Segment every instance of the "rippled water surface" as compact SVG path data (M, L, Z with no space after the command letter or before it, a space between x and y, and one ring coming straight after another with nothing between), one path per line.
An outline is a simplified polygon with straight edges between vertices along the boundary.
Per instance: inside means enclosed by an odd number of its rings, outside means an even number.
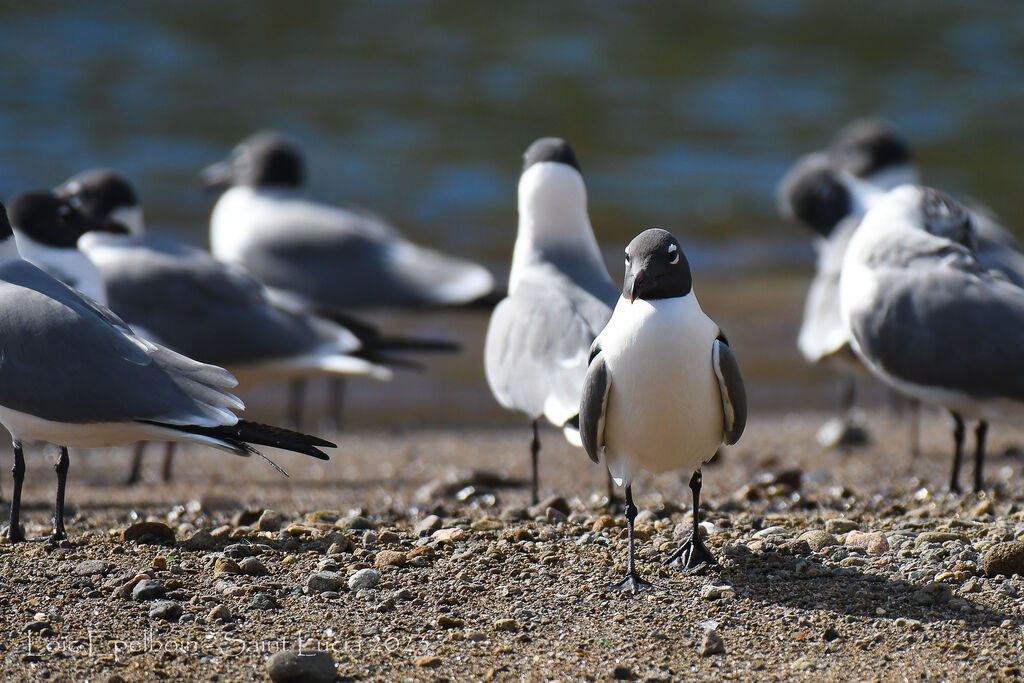
M993 207L1013 229L1024 222L1018 188L1024 140L1024 4L989 2L866 2L853 5L814 2L640 3L581 0L555 3L414 2L26 3L0 10L0 195L52 184L85 167L109 164L137 180L151 226L202 244L212 200L197 187L196 172L256 128L279 127L305 143L314 197L358 204L384 214L418 240L479 259L504 278L515 230L515 187L524 146L539 135L562 135L575 146L588 184L593 223L618 279L621 248L641 228L657 224L678 232L697 271L697 289L705 308L728 330L746 372L756 407L777 408L817 405L828 399L828 377L801 365L793 344L812 256L805 234L775 218L772 190L794 157L826 142L838 126L859 115L884 114L898 123L912 139L928 183L978 198ZM354 420L387 422L405 418L450 422L505 419L484 388L478 353L485 318L462 316L386 318L384 322L424 331L456 330L465 338L467 353L388 387L353 384Z

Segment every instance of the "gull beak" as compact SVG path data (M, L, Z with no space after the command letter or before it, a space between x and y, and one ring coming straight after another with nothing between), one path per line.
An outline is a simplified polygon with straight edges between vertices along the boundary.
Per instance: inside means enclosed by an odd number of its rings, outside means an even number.
M233 179L233 166L229 159L216 163L212 164L203 169L200 174L200 179L205 188L209 191L215 191L224 190L231 186Z
M640 293L643 286L647 283L647 279L645 276L645 271L642 269L634 275L633 281L630 290L630 301L632 304Z

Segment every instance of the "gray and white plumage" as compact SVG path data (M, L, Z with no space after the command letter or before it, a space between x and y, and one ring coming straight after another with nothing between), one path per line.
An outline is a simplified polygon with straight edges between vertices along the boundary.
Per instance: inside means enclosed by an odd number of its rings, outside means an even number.
M639 469L659 473L674 469L696 471L723 445L737 442L746 424L746 396L738 365L719 327L701 309L693 291L689 266L676 239L666 231L652 228L638 235L627 248L627 272L623 291L610 320L594 342L580 409L580 431L585 450L594 461L605 461L615 479L629 486Z
M297 143L273 131L253 135L235 148L229 160L204 170L204 179L210 187L228 187L213 209L210 224L211 251L222 261L242 264L266 285L281 289L314 305L344 308L462 306L487 296L494 287L493 277L482 266L414 244L383 220L371 214L315 202L303 197L304 167Z
M869 210L850 243L844 260L840 294L842 317L849 329L855 350L875 375L902 392L968 417L986 421L1016 419L1024 408L1024 382L1015 370L1024 359L1024 290L1000 273L986 269L972 250L972 220L966 208L939 192L913 185L894 189Z
M575 443L578 438L574 424L566 424L577 415L591 343L607 322L618 293L607 272L587 215L585 186L574 155L562 139L548 138L536 141L526 153L518 190L519 222L506 298L493 310L485 343L485 370L489 386L500 404L535 419L543 416L557 427L566 427L566 436Z

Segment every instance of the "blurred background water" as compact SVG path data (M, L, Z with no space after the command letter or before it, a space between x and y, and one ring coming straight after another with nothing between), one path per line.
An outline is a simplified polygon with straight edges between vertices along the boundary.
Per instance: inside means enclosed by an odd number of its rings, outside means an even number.
M912 140L926 183L988 203L1014 231L1024 220L1018 187L1024 143L1024 3L959 1L828 3L794 0L706 3L589 1L497 3L452 1L238 2L117 3L4 3L0 13L0 195L53 185L81 169L99 165L118 167L137 182L151 227L204 245L212 198L201 191L195 174L257 128L275 127L296 136L306 147L312 197L367 207L385 216L418 241L480 260L504 279L515 235L515 193L522 152L536 136L562 135L575 147L589 188L591 218L615 279L621 278L621 248L641 229L655 224L677 232L695 269L701 303L729 334L745 371L755 411L828 406L834 399L829 375L802 365L794 341L814 257L806 234L776 218L773 193L777 180L798 155L824 145L841 125L858 116L880 114L896 122ZM382 316L387 326L462 337L468 351L458 358L440 359L423 375L402 375L389 385L353 382L349 393L350 425L499 423L517 419L501 410L486 390L479 356L486 314ZM250 398L257 411L268 411L277 394L267 389Z

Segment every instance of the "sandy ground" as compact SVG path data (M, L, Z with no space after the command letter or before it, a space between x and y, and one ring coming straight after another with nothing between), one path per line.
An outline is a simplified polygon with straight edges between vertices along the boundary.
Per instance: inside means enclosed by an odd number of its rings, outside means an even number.
M633 596L606 589L625 571L624 518L602 518L603 472L552 430L542 432L542 496L563 495L571 514L525 515L526 489L500 482L528 477L527 429L481 429L343 433L329 464L275 453L291 477L283 478L264 463L193 448L178 458L174 483L158 482L159 447L151 447L146 483L128 489L115 485L127 467L128 451L73 452L69 495L69 544L45 544L53 488L52 455L31 451L25 492L27 544L0 546L3 678L106 681L167 679L266 680L267 656L302 644L332 652L340 677L371 680L608 680L615 676L640 679L973 680L1020 679L1024 649L1024 577L986 577L980 566L993 543L1024 538L1024 460L1012 446L1024 443L1024 430L992 429L986 496L945 494L951 457L947 422L936 414L925 417L923 455L912 461L906 454L905 425L885 416L871 415L872 446L848 453L822 452L813 439L824 415L804 413L754 419L741 443L705 469L704 517L712 524L707 543L722 565L693 575L660 565L690 527L688 472L641 478L633 486L641 510L639 568L659 588ZM845 527L816 552L788 542L841 517L863 532L884 532L890 549L876 555L843 545ZM141 572L161 582L184 615L171 621L149 614L154 603L121 595L121 587ZM309 590L306 582L320 569L342 577L379 564L380 583L372 589ZM146 518L166 523L177 533L176 548L121 540L121 530ZM261 531L233 517L242 510L278 510L288 531ZM269 574L214 573L243 544ZM452 542L420 538L414 526L432 512L444 528L460 528ZM209 547L193 550L183 541L201 528L215 533ZM710 627L723 639L724 653L702 654ZM98 574L83 569L85 560L101 560ZM919 537L927 531L945 531L950 537ZM961 479L970 488L970 461Z

